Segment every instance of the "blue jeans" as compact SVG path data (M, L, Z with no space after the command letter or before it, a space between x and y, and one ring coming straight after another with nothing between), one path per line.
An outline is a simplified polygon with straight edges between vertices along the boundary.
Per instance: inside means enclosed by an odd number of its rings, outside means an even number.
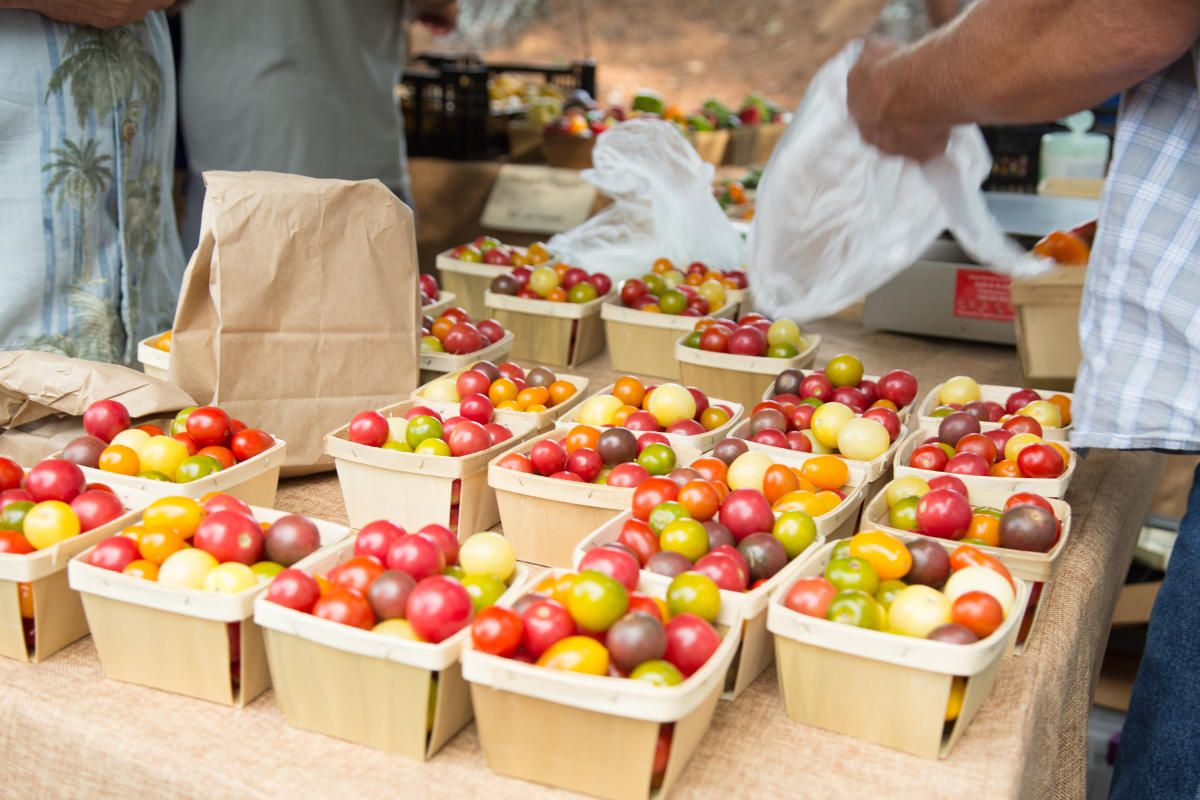
M1134 686L1129 711L1123 727L1109 800L1140 798L1200 798L1200 468L1197 468L1168 570L1151 615L1145 652Z

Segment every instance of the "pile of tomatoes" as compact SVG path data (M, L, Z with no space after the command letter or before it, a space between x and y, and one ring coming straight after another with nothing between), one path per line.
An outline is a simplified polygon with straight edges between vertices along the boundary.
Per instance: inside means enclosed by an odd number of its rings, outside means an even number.
M166 497L153 501L143 512L139 522L100 542L85 558L90 565L170 586L233 594L249 589L316 551L320 545L319 528L306 517L290 514L269 524L257 522L250 507L234 496L213 492L198 501L187 497Z
M622 581L594 569L545 578L509 608L496 606L479 613L471 625L472 646L482 652L565 671L643 681L659 686L677 686L703 666L720 645L721 637L713 626L720 604L719 589L708 577L693 572L676 577L668 588L665 601L637 591L636 573Z
M602 429L587 425L576 425L560 438L551 437L539 440L530 447L528 453L514 452L505 455L497 462L497 466L515 471L572 481L601 484L621 488L634 488L653 475L666 475L676 469L677 455L663 434L646 432L639 437L624 427Z
M636 377L627 375L618 379L607 393L601 392L585 400L578 410L578 422L599 427L617 426L636 431L665 432L687 436L694 436L719 428L729 422L733 415L732 407L722 404L713 404L705 393L694 387L685 387L675 383L666 383L656 386L647 386Z
M893 480L884 491L889 510L886 524L891 527L949 540L1034 552L1048 552L1061 537L1061 523L1056 517L1054 509L1047 499L1033 492L1013 493L1006 501L1002 509L971 505L968 490L961 480L951 475L943 475L928 481L916 476L906 476Z
M928 538L905 542L883 531L868 530L836 543L822 575L801 578L785 590L784 604L793 611L867 629L955 644L969 644L991 636L1010 614L1017 597L1016 585L1006 566L972 545L962 544L952 551Z
M702 317L725 307L727 290L738 290L747 288L746 274L741 270L720 271L709 269L703 262L694 262L681 272L667 257L655 260L650 272L636 279L624 280L620 286L619 293L622 304L637 310L675 315Z
M112 521L125 512L124 506L108 487L98 484L88 484L81 467L62 459L46 459L34 466L27 474L15 461L0 456L0 553L25 554L46 548Z
M548 266L529 267L519 266L510 272L495 277L490 284L490 292L530 299L556 302L587 303L606 295L612 290L612 280L608 275L598 272L590 274L580 268L558 263L552 267Z
M476 322L472 321L469 312L459 306L446 309L436 320L424 315L422 321L422 335L420 343L420 352L445 353L460 355L472 353L487 347L499 341L506 335L506 331L501 323L494 319L487 318Z
M1058 478L1066 472L1072 457L1069 449L1056 442L1044 440L1032 429L1038 422L1024 415L1015 415L1006 422L1007 426L983 432L976 416L965 410L953 412L941 419L937 434L924 440L910 455L908 465L916 469L966 476L1047 479Z
M62 451L62 457L78 465L116 474L175 483L187 483L229 468L261 454L275 445L275 438L263 431L246 427L245 423L231 418L225 411L213 406L185 408L177 414L166 432L153 423L130 427L131 419L125 406L114 400L101 400L91 404L84 412L83 421L86 434L72 440Z
M793 358L808 347L797 324L793 320L783 319L773 321L759 313L750 313L742 316L735 324L734 320L706 317L697 321L692 332L684 340L685 346L703 351L760 357Z
M1043 428L1063 428L1071 423L1071 398L1062 394L1055 394L1044 399L1036 390L1021 388L1010 393L1003 404L993 401L982 401L982 388L975 380L966 376L957 376L947 381L938 388L936 400L938 404L928 415L935 418L945 417L957 411L965 411L976 417L982 423L999 423L1002 428L1015 432L1034 432L1041 436Z
M535 242L523 251L513 246L505 245L493 236L480 236L473 243L457 246L450 253L451 258L465 262L484 263L498 266L527 267L545 264L551 260L551 255L543 242Z
M437 279L434 275L427 273L421 273L419 277L420 303L423 307L431 305L437 301L440 293L440 288Z
M459 414L445 418L437 411L426 406L416 405L400 417L386 417L376 411L362 411L353 418L348 429L348 437L353 443L404 452L451 457L462 457L483 451L512 437L514 432L506 425L492 421L493 409L486 397L467 398L459 407Z
M499 533L479 533L467 538L460 547L455 534L446 526L431 524L412 534L386 520L370 522L356 534L352 557L319 576L292 567L275 576L267 590L266 600L337 623L413 641L439 643L463 629L475 615L492 606L503 594L516 568L511 546Z
M806 403L815 407L830 401L842 403L860 414L871 408L883 407L899 413L914 401L918 392L918 382L913 374L903 369L892 370L875 379L865 377L863 364L859 358L850 354L840 354L830 359L823 369L812 371L807 374L797 369L785 370L778 375L772 389L772 395L777 401L784 396L791 404Z
M481 402L486 399L494 409L537 413L554 408L577 394L577 387L569 381L560 379L549 367L537 366L527 370L512 361L497 365L483 359L456 377L449 376L432 380L420 394L426 399L453 403Z

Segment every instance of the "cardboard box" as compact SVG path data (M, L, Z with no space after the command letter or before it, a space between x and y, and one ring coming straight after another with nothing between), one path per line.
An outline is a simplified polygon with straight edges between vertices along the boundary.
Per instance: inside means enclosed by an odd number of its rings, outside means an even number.
M584 363L604 350L605 344L603 324L600 318L601 304L613 295L613 291L586 303L555 302L499 294L487 290L483 298L488 312L515 336L512 358L560 366L574 366Z
M812 367L822 338L816 334L805 334L804 339L807 344L804 350L791 358L758 357L705 351L689 347L683 343L690 333L678 338L675 347L675 357L679 364L682 382L688 386L695 386L712 395L723 397L741 404L746 408L754 408L761 399L764 392L771 389L778 374L787 368L806 369Z
M253 621L253 600L268 587L265 582L235 594L171 587L87 564L91 548L76 555L67 565L69 586L81 594L89 628L106 677L242 708L271 685L261 629ZM323 548L346 537L350 529L315 519ZM251 507L255 519L268 523L286 515L283 511ZM319 551L293 565L303 569L323 554Z
M640 311L623 305L617 295L604 301L601 310L610 357L611 369L615 372L642 374L678 381L681 377L680 366L675 357L675 343L680 337L693 330L697 318ZM725 305L709 314L714 317L733 318L738 311L737 304L727 298Z
M1070 456L1066 471L1057 478L1016 478L989 476L957 475L967 487L991 488L1000 493L1035 492L1047 498L1061 499L1065 494L1073 477L1079 458L1066 442L1061 441L1060 445L1067 449ZM899 440L899 447L894 452L893 472L896 478L908 475L915 475L928 481L945 473L915 468L908 465L913 452L921 442L936 434L936 429L917 428Z
M1062 267L1040 276L1012 281L1012 300L1016 310L1016 329L1018 349L1024 383L1068 391L1072 389L1082 356L1079 340L1079 315L1086 269L1078 267Z
M263 630L275 698L289 725L423 761L431 757L472 719L470 693L462 678L459 660L462 643L469 635L469 626L440 643L414 642L337 623L269 602L263 593L254 602L254 622ZM310 572L320 575L353 556L354 542L348 538L307 565ZM524 592L529 570L518 564L502 600L510 604ZM433 705L432 721L428 720L431 701Z
M554 421L579 404L585 397L590 381L585 377L560 373L556 373L557 379L567 381L576 387L576 392L564 401L541 412L530 412L507 409L495 409L493 420L505 424L515 423L525 425L532 421L536 431L544 431L553 427ZM440 411L451 409L457 414L457 405L428 397L429 382L419 387L413 392L412 399ZM439 378L456 379L471 367L473 363ZM532 367L523 367L527 373Z
M536 442L549 438L558 439L566 434L564 430L554 430L524 442L495 457L488 465L488 484L495 491L503 534L511 543L519 560L561 568L570 568L575 562L575 549L584 538L631 506L634 489L569 481L533 474L522 473L499 466L497 462L510 453L528 454ZM701 456L700 449L673 443L677 466L686 466Z
M514 332L506 330L505 334L500 340L474 352L460 355L444 352L432 352L423 350L419 352L420 376L420 383L424 384L444 374L464 369L481 360L486 360L498 363L507 360L513 346Z
M1009 615L999 629L986 639L969 645L949 644L859 628L797 613L784 606L786 587L775 593L769 605L767 627L775 636L777 671L781 694L789 719L863 739L927 758L945 757L963 733L990 691L1004 656L1014 641L1030 593L1027 583L1016 578L1017 595ZM795 578L823 574L835 544L829 542L805 561ZM962 707L955 721L947 726L945 712L956 676L966 679ZM851 694L844 691L845 686L856 687ZM941 543L949 550L955 544Z
M492 528L500 519L494 492L487 484L487 464L495 456L521 442L534 431L534 422L521 420L509 424L514 437L477 453L463 457L436 456L402 452L352 443L348 438L349 422L325 436L326 451L334 460L351 527L358 528L376 519L388 519L412 531L434 522L459 530L459 538ZM384 416L402 416L419 402L409 400L379 409Z
M929 415L938 406L937 397L945 383L941 383L931 389L917 405L914 413L917 417L917 424L924 428L935 430L940 423L940 419ZM1022 388L994 385L980 385L980 400L996 402L1003 406L1009 395ZM1069 424L1059 428L1044 427L1042 437L1046 441L1067 442L1073 427ZM1001 424L997 422L981 422L981 430L986 431L1000 428ZM1035 389L1044 399L1056 394L1064 394L1052 389ZM1073 401L1073 395L1065 393L1066 397Z
M639 681L554 670L482 653L463 642L462 675L469 682L479 738L490 769L501 774L615 800L666 797L708 729L736 649L741 621L725 607L716 620L724 641L703 667L676 687L660 687ZM661 787L652 787L653 761L661 725L674 724L669 757ZM639 582L638 590L653 594L653 588Z
M989 271L972 261L952 239L941 239L934 242L916 262L866 297L862 319L863 327L1009 345L1017 344L1017 335L1013 322L1015 315L1009 292L1009 276Z
M141 508L151 500L147 497L138 504L121 498L128 511L105 525L29 554L0 553L0 656L36 663L45 659L88 633L88 627L79 595L68 586L67 563L73 557L126 527L140 516ZM25 626L20 607L21 584L28 584L33 600L33 649L26 648Z

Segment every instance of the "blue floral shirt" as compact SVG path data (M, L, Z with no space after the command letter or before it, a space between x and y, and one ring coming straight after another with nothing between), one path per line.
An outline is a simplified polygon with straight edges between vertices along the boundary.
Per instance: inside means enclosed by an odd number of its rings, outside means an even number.
M0 10L0 281L0 349L41 349L99 361L132 362L139 339L170 328L183 265L172 202L175 97L173 64L165 17L156 11L143 22L104 30L55 22L35 12Z

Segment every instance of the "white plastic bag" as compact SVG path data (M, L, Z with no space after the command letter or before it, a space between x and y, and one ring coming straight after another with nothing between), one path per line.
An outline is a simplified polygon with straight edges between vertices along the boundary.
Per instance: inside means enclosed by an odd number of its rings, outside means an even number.
M682 266L698 260L715 269L733 269L745 264L746 244L712 195L713 166L702 161L690 143L668 123L651 119L637 119L620 123L598 137L592 154L593 168L582 172L582 177L613 198L613 205L580 225L551 238L547 247L566 262L590 271L601 270L617 281L646 273L657 258L665 257Z
M924 163L903 157L887 155L863 141L848 110L846 80L863 44L856 40L828 62L812 80L805 97L769 161L759 185L749 240L748 276L755 308L775 317L786 317L802 322L832 315L880 286L907 267L944 231L949 229L968 254L989 268L1015 275L1037 274L1047 266L1028 256L1001 231L986 206L979 187L989 172L992 158L977 126L955 127L944 155Z

